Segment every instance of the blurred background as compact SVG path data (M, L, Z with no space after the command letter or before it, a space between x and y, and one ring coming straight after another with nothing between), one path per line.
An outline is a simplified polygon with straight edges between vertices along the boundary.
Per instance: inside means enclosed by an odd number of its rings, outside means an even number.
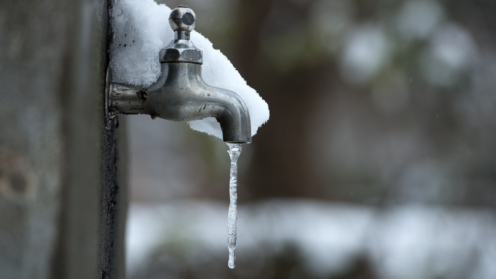
M437 278L496 278L496 168L496 2L487 0L183 0L160 0L171 8L183 3L195 10L198 18L197 29L228 57L246 80L269 104L271 119L260 128L252 143L244 146L239 162L237 267L231 271L227 266L227 225L229 162L226 145L218 139L190 130L187 124L150 119L146 116L126 117L128 125L131 194L127 233L127 272L129 278L264 278L371 278Z

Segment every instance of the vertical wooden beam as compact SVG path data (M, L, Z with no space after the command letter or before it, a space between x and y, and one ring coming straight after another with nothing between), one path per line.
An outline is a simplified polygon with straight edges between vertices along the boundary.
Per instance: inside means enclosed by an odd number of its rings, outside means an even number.
M122 125L105 131L104 124L103 96L106 68L108 64L108 18L109 0L56 0L34 1L0 1L0 125L0 278L103 278L124 278L124 235L127 187L124 179L117 180L126 174L125 153L119 153L125 141L119 139L125 131Z

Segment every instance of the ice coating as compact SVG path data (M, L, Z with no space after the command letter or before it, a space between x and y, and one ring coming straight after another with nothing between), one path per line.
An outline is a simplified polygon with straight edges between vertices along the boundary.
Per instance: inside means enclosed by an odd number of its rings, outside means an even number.
M174 39L174 34L169 24L168 19L171 9L163 4L158 4L152 0L121 0L114 3L111 13L111 17L113 36L110 51L110 65L115 82L119 82L146 87L155 82L161 74L161 67L158 59L159 51L170 43ZM203 57L202 76L207 84L232 91L239 95L247 105L250 115L252 136L256 134L259 127L269 120L269 109L267 104L254 89L249 86L225 55L215 49L209 40L194 30L191 34L191 40L196 47L203 51ZM222 131L220 125L215 118L209 118L189 122L190 127L195 130L215 136L222 139ZM201 24L201 15L197 15L198 24Z
M230 201L228 213L228 242L229 258L228 265L232 270L235 266L235 262L236 258L235 254L237 237L237 174L237 161L241 153L242 149L241 144L228 144L229 148L228 152L231 160L230 171L230 180L229 187Z

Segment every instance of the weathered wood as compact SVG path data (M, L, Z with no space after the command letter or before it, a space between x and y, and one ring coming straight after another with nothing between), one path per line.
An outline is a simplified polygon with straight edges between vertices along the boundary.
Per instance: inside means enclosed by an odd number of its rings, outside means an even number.
M110 130L106 130L104 135L103 156L104 160L103 173L103 180L105 187L103 188L102 211L102 224L101 231L102 235L101 260L101 279L125 278L125 271L124 267L125 259L125 252L124 248L125 238L125 221L127 213L127 206L128 202L127 187L126 155L125 151L127 143L125 140L125 130L123 126L125 124L122 118L117 118L110 127Z
M122 127L108 131L104 130L103 95L104 75L108 61L108 0L67 0L21 1L0 1L0 261L0 278L124 278L124 252L123 247L126 200L126 181L117 181L118 173L125 176L125 162L118 155L116 131L123 131Z

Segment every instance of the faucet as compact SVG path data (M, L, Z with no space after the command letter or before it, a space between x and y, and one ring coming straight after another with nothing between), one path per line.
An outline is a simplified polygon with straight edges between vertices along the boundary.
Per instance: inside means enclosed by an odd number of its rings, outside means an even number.
M175 34L174 40L166 47L160 51L158 58L161 64L161 74L155 83L146 88L138 88L130 85L110 82L112 78L107 75L106 110L109 119L113 119L118 114L149 114L153 120L157 117L175 121L187 121L198 120L210 117L216 118L222 129L224 142L241 144L251 142L251 123L248 109L244 101L235 92L210 86L204 82L201 74L203 61L202 51L196 48L190 40L190 34L196 26L196 16L193 10L182 4L172 11L169 18L169 23Z

